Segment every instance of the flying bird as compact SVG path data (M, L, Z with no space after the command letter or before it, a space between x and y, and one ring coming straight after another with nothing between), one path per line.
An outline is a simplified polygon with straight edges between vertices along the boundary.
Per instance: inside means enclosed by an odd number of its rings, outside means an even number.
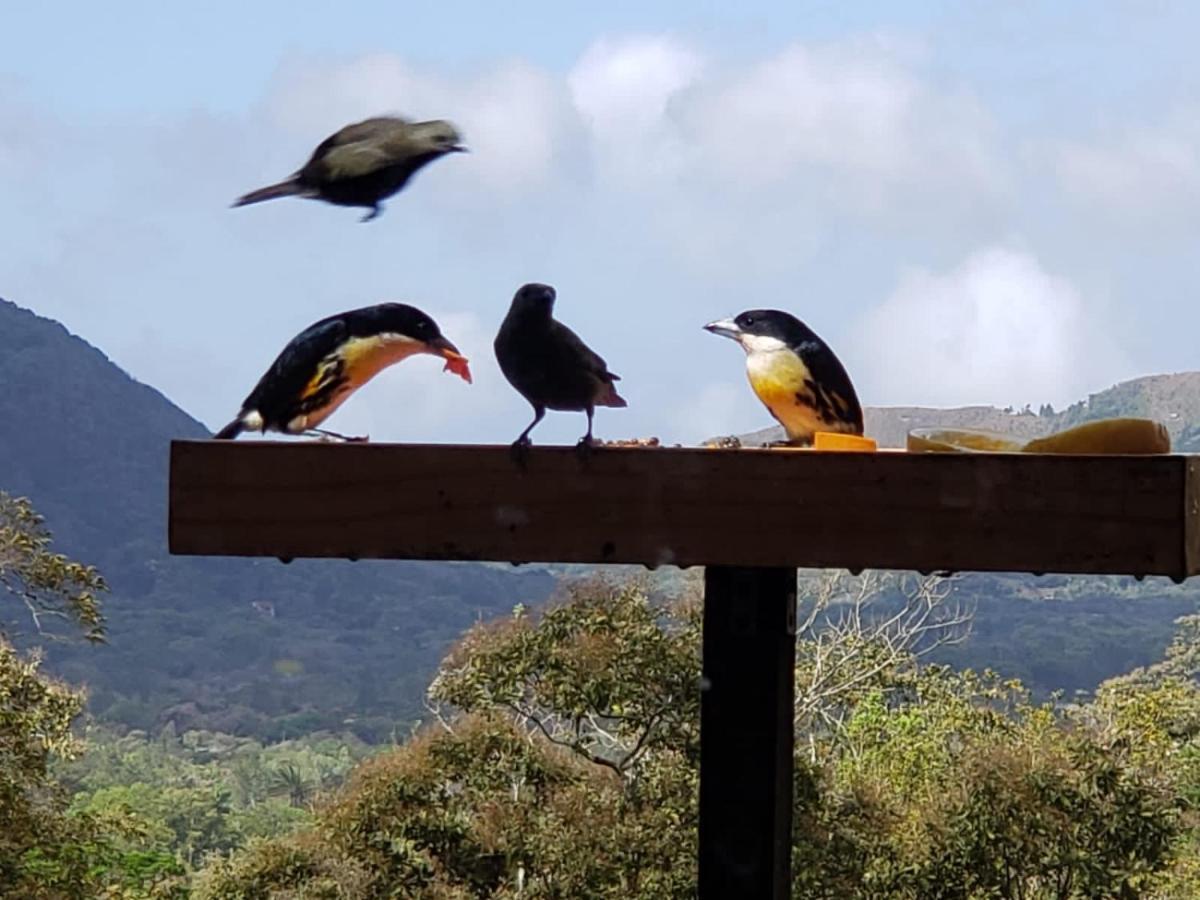
M605 361L588 347L572 330L552 317L556 291L549 285L530 283L518 289L494 342L494 350L501 370L508 381L533 407L534 419L512 445L517 449L530 445L529 433L543 419L546 409L586 412L588 422L587 431L578 443L584 449L591 447L594 410L595 406L626 407L627 403L617 392L614 383L620 377L608 371Z
M738 342L746 352L746 370L752 389L771 414L784 427L789 443L810 446L816 431L848 433L861 436L863 432L863 414L855 390L842 364L826 343L802 322L787 312L776 310L749 310L733 318L704 325L705 330Z
M302 168L283 181L248 193L234 202L234 207L290 196L322 200L335 205L369 207L370 211L361 221L369 221L381 214L383 200L399 192L419 169L446 154L467 151L456 128L446 120L413 122L397 117L374 117L345 127L322 141Z
M288 343L246 399L235 419L213 436L217 439L234 439L243 431L317 434L345 440L360 440L318 428L349 396L385 368L416 354L430 354L446 360L444 368L471 383L467 359L443 336L434 320L419 309L402 303L384 303L332 315L309 326Z

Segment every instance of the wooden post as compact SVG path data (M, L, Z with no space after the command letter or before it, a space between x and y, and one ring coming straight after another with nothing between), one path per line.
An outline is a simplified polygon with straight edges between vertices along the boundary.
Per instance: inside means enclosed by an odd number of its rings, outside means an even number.
M701 705L701 765L699 815L699 900L784 900L790 896L790 870L794 728L793 721L796 613L796 569L787 567L758 568L713 566L706 568L703 628L703 671Z

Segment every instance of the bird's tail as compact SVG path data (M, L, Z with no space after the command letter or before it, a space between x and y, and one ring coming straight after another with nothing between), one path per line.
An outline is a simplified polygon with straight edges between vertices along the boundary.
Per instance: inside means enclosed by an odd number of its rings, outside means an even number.
M608 377L613 380L604 380L598 387L593 401L596 406L617 407L627 407L627 401L618 394L613 381L619 380L619 376L609 373Z
M238 198L231 206L237 207L283 197L291 196L303 193L303 189L293 177L288 179L250 192Z
M213 437L214 440L230 440L235 438L246 429L246 425L243 416L239 416L219 431Z

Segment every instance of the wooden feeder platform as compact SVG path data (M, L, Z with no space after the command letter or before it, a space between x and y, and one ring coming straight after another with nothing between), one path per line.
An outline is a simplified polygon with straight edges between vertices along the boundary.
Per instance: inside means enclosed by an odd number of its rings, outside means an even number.
M975 453L928 454L603 446L583 458L572 447L533 447L519 467L506 446L177 441L171 445L169 543L172 554L295 558L314 557L705 566L699 880L701 900L789 897L796 568L1160 575L1179 581L1200 572L1200 456L1085 456Z

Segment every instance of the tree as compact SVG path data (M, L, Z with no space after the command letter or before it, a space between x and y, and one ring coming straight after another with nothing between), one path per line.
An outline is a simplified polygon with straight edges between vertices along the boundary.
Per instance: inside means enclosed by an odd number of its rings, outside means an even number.
M429 689L431 711L445 722L440 703L468 712L503 709L522 727L535 728L548 740L618 774L629 775L645 755L664 745L698 755L700 608L694 594L673 602L651 602L645 580L615 582L595 577L565 585L564 595L536 618L520 607L511 618L473 627L444 660Z
M956 579L937 576L917 577L906 573L868 572L853 576L840 571L820 571L803 579L803 589L798 592L797 658L795 700L795 720L798 733L809 738L810 753L820 732L840 730L857 703L876 690L900 683L914 670L920 659L942 646L963 640L969 632L971 612L952 601Z
M98 815L70 813L66 793L52 775L52 762L77 758L83 748L70 729L83 708L84 694L42 673L40 653L21 654L0 631L0 883L8 896L45 900L164 898L182 896L181 869L170 854L129 849L139 826L122 814ZM0 493L0 587L22 601L40 636L51 636L46 619L57 619L71 624L93 642L103 639L103 621L98 596L106 587L96 570L50 551L50 535L28 501Z
M0 588L22 602L37 632L45 638L55 633L48 629L48 619L65 621L90 641L102 641L104 633L104 621L100 607L99 595L108 589L96 569L50 551L51 535L27 499L12 497L0 490ZM0 635L5 632L0 624Z
M1098 897L1162 899L1195 896L1200 753L1195 741L1200 692L1180 677L1199 653L1186 622L1161 679L1134 683L1085 705L1035 704L1019 682L919 663L924 649L959 635L968 618L953 602L953 581L874 575L857 578L817 573L803 577L797 680L793 893L797 900L1073 900ZM430 689L431 724L411 742L358 768L343 791L317 809L312 830L253 845L205 871L196 895L201 900L282 896L334 898L393 895L420 898L685 898L695 894L699 632L697 603L686 582L680 597L656 597L650 583L591 580L574 583L549 607L478 625L448 654Z

